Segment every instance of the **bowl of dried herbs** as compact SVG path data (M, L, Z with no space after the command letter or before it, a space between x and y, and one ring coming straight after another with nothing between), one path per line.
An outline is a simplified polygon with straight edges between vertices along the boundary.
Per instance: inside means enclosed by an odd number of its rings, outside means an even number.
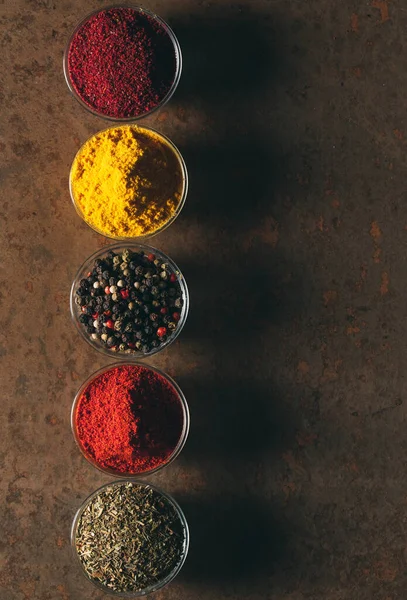
M179 572L183 565L187 555L189 543L189 532L187 522L181 509L173 498L156 487L149 484L127 480L121 480L102 486L87 498L76 513L72 526L71 539L74 552L83 572L90 581L106 592L123 598L134 598L154 592L171 582Z

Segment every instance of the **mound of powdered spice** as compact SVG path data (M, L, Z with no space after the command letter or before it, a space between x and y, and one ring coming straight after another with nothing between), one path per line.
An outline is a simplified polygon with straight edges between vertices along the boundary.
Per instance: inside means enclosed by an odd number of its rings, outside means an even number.
M123 365L112 368L97 376L91 381L78 399L74 416L74 425L78 441L84 452L102 468L111 469L118 473L129 474L140 474L157 468L168 462L179 442L184 430L184 412L178 392L168 380L152 369L138 365Z
M70 175L70 182L72 197L81 215L88 224L103 235L114 238L129 238L146 236L155 233L172 221L178 213L186 186L183 167L174 147L161 135L149 129L131 125L108 128L89 138L78 152L73 162Z
M103 116L120 119L138 117L154 109L165 99L175 80L177 68L177 58L173 41L164 26L154 17L140 10L120 7L100 11L90 16L73 35L68 49L67 62L68 77L73 88L80 98L89 108Z

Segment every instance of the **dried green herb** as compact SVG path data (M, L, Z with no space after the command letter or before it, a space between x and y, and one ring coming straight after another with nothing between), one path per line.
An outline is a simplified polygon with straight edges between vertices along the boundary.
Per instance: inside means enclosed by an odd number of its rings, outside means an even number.
M77 526L75 542L78 556L87 575L93 580L116 592L138 592L160 582L175 571L182 560L186 544L186 532L177 510L170 500L155 490L148 486L131 482L119 482L107 486L91 499L82 513Z

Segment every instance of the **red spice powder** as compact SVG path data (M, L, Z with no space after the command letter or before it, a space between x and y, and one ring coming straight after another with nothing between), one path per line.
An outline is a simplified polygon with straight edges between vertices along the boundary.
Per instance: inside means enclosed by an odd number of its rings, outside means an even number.
M103 468L109 468L121 473L136 474L154 469L167 462L177 446L183 430L184 414L179 395L173 386L162 376L148 368L136 365L126 365L113 368L98 376L87 386L78 401L75 420L77 435L84 451Z
M68 52L68 73L73 87L79 96L87 106L102 115L117 118L137 117L156 108L170 91L176 75L177 61L173 42L166 30L156 19L147 14L131 8L113 8L100 11L89 18L78 30L72 38Z

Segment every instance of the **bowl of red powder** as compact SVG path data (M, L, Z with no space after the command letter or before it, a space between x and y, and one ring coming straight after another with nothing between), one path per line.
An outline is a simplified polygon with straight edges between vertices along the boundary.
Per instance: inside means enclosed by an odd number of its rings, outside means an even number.
M74 400L71 413L71 424L74 437L81 452L90 463L104 472L117 476L135 477L153 473L168 465L180 454L188 436L190 420L187 402L177 383L159 369L137 363L116 363L99 370L86 380L79 390Z
M109 119L122 121L139 119L162 107L172 96L179 82L182 68L182 58L180 46L175 35L166 22L153 13L140 7L116 6L92 12L81 21L75 29L69 40L64 54L63 65L66 82L71 92L80 104L98 116Z

